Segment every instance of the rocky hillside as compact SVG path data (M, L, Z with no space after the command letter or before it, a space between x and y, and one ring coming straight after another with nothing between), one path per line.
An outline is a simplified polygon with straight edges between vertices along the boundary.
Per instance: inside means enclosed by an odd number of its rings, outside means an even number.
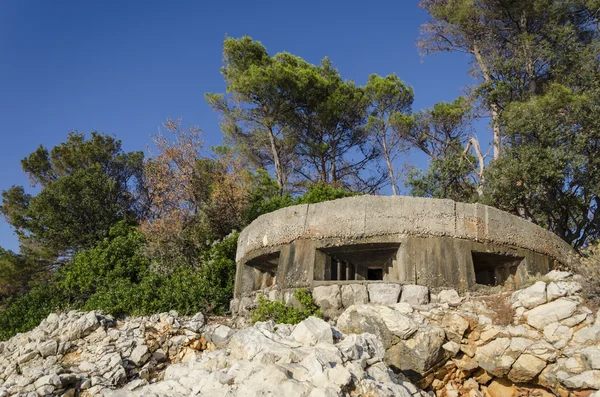
M415 299L389 305L357 304L346 308L335 321L328 322L312 317L295 326L265 322L243 327L241 319L214 319L207 323L202 313L187 319L174 312L119 321L98 312L52 314L35 329L0 343L0 396L34 396L55 395L78 396L258 396L473 396L599 396L600 382L600 317L585 305L579 294L581 287L567 272L551 272L543 280L515 293L498 293L486 296L459 297L455 291L447 290L432 294L431 304ZM419 289L405 286L406 297Z

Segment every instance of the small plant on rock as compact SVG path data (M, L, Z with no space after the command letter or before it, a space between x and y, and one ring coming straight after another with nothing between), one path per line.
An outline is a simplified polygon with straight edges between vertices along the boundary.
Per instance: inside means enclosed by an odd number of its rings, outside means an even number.
M277 323L296 324L311 316L322 318L323 314L314 301L309 291L305 289L294 290L294 296L301 306L301 309L295 307L289 306L283 301L272 301L264 296L259 296L258 301L258 305L251 313L251 318L253 323L263 321L273 320Z

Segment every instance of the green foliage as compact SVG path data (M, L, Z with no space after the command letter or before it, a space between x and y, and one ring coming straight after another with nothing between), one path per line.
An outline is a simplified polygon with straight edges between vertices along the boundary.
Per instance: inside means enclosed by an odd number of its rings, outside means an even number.
M597 282L600 278L600 240L595 240L582 250L582 256L574 269L570 269L583 276L581 282L583 289L581 294L587 301L586 303L596 309L600 309L600 283Z
M388 178L394 195L398 194L396 183L398 177L393 163L399 153L406 148L398 128L394 128L403 116L409 115L414 98L413 88L408 87L394 74L384 77L372 74L369 78L364 90L370 102L369 116L366 128L385 160L388 173Z
M14 186L1 194L3 199L0 211L17 231L24 249L35 250L38 257L41 251L48 250L60 255L91 247L106 237L111 226L120 220L136 220L143 211L143 196L141 189L143 154L139 152L124 153L119 140L93 132L89 140L85 140L83 134L71 132L66 142L53 148L50 152L42 146L21 162L33 185L42 185L42 191L34 197L26 193L22 187Z
M424 197L445 198L465 202L472 202L478 199L478 185L481 179L482 159L477 159L465 150L469 138L468 134L471 109L464 97L460 97L452 102L443 102L435 104L432 108L409 117L405 116L394 120L394 125L412 147L417 148L430 157L428 170L412 170L406 179L406 184L410 189L412 195Z
M223 240L215 242L203 255L200 265L195 269L188 266L179 266L168 274L158 274L148 270L148 261L139 253L143 245L143 236L134 229L129 229L126 234L105 242L95 249L81 253L74 259L75 266L66 267L62 277L62 284L76 306L88 310L101 310L116 315L144 315L172 310L176 310L181 314L191 314L199 311L218 313L226 311L233 294L233 285L235 274L235 251L237 247L238 233L232 233ZM87 284L95 278L99 281L94 284ZM78 278L82 280L81 286L76 285Z
M356 196L358 193L350 191L344 188L334 186L319 182L320 183L313 184L309 186L307 192L295 199L293 204L311 204L347 197Z
M29 288L47 280L50 276L50 264L46 261L40 260L21 254L17 254L0 248L0 304L6 299L24 294Z
M377 159L380 152L370 144L368 131L364 128L369 101L362 88L358 87L351 81L344 81L328 59L324 58L318 65L310 64L301 58L285 52L268 56L264 46L248 37L238 39L228 38L224 41L223 57L225 65L222 70L227 86L227 94L208 94L204 97L212 107L224 114L222 128L230 142L247 158L254 167L264 169L273 167L275 179L281 196L295 181L322 182L342 185L354 190L375 192L382 179L370 171L367 166Z
M473 171L472 163L476 160L471 156L467 156L460 154L454 154L441 159L435 158L430 160L429 168L425 172L418 170L412 170L407 179L406 184L410 189L411 195L419 197L441 198L450 199L460 202L472 202L477 201L478 197L476 187L469 178Z
M263 45L246 36L239 39L227 38L223 45L223 57L224 65L221 70L227 85L227 94L207 93L205 97L209 105L223 114L222 129L228 139L245 158L256 168L272 167L280 195L284 193L294 157L294 143L285 124L286 117L292 110L289 97L293 84L294 70L299 66L284 62L268 55Z
M199 267L180 266L168 275L154 273L149 268L149 261L142 253L145 237L134 227L121 221L112 228L108 237L93 248L79 252L70 263L62 267L50 282L33 289L26 294L7 303L6 309L0 312L0 339L5 339L19 332L24 332L34 327L51 312L62 309L98 310L118 316L129 315L149 315L155 313L175 310L184 315L192 314L201 311L205 313L222 313L226 311L232 298L235 273L235 253L237 246L238 233L232 233L222 240L216 242L204 253Z
M149 261L141 253L144 243L144 236L132 226L128 225L124 222L120 222L111 229L109 237L100 242L97 246L80 252L74 256L72 261L59 269L57 276L61 288L68 297L71 304L77 307L83 306L92 296L112 287L113 283L120 283L125 280L130 283L139 283L148 271Z
M271 178L266 170L259 169L252 176L252 187L245 216L244 217L247 225L259 216L294 204L292 196L288 193L281 195L279 193L279 188L277 182Z
M561 85L552 85L547 93L525 102L515 102L505 110L504 123L508 141L504 156L493 162L487 171L485 190L487 202L499 208L522 216L552 231L577 248L587 245L591 239L597 238L599 232L598 228L600 192L600 149L597 143L600 139L600 125L598 119L600 91L595 89L579 94Z
M56 288L54 284L49 284L34 288L24 295L16 298L11 302L7 306L4 310L0 310L0 340L4 340L9 338L19 332L25 332L33 328L38 325L40 321L59 308L63 302L63 298L60 289Z
M354 196L358 194L341 187L334 186L321 182L309 185L307 191L303 194L294 198L290 194L278 195L276 182L270 178L267 172L263 170L259 170L255 176L254 185L245 218L247 223L249 223L261 215L286 207L294 205L317 203L341 198Z
M271 301L263 295L259 296L258 301L258 305L251 313L251 318L253 322L273 320L277 323L296 324L311 316L322 318L323 314L319 309L308 290L304 289L299 289L294 291L294 296L300 304L300 309L291 306L287 306L284 301Z

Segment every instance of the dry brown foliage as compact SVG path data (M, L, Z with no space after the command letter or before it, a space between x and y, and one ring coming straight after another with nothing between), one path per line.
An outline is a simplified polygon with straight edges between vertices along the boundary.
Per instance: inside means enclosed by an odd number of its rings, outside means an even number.
M251 180L247 165L242 158L225 149L219 151L215 159L201 156L203 145L201 136L203 132L197 127L191 126L187 129L182 128L181 120L174 121L169 119L163 124L166 134L153 135L152 140L157 152L151 154L145 164L146 185L151 203L149 213L140 226L141 231L146 235L148 255L154 259L156 270L167 272L176 265L181 264L197 265L200 251L215 239L223 237L235 229L241 229L251 189Z
M177 255L172 251L181 245L186 230L192 223L202 204L202 195L206 196L197 165L201 158L201 151L203 144L201 137L201 131L198 127L192 126L187 129L182 128L181 119L175 121L168 119L163 125L166 135L160 133L151 137L157 152L149 156L145 164L145 183L151 203L148 215L139 228L146 235L151 255L159 258L161 264L166 265L176 260Z
M251 175L248 169L246 162L240 157L231 152L221 153L217 159L217 169L215 181L210 196L210 205L207 211L208 218L213 230L218 231L221 236L225 236L232 230L240 230L244 225L244 214L248 205L248 200L251 193Z
M510 294L497 294L499 295L494 295L477 298L484 302L489 310L493 312L492 319L495 324L505 326L513 324L515 313L515 309L511 307L510 298Z

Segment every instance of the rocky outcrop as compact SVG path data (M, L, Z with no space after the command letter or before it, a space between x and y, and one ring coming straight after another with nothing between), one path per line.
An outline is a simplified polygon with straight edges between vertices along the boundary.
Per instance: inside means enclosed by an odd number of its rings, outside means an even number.
M201 313L191 318L178 316L175 312L140 318L128 318L121 322L99 312L51 314L33 331L15 336L9 341L0 343L0 396L225 396L283 395L288 396L401 396L408 397L426 395L401 375L394 374L384 363L385 350L380 339L373 334L345 335L321 319L311 317L295 326L270 322L257 323L251 328L233 329L223 324L206 324Z
M600 389L600 316L595 317L578 295L582 287L566 272L551 272L545 279L517 292L478 297L461 297L449 289L430 296L433 303L425 304L417 298L390 305L356 305L345 310L336 321L341 332L352 333L362 329L378 336L387 350L383 359L389 367L404 375L425 389L434 391L437 396L481 396L551 395L570 396L589 395L588 391ZM403 286L402 295L411 289L407 286ZM411 292L410 296L418 296L416 292Z
M122 322L98 312L73 312L50 314L36 329L24 334L19 334L5 342L0 342L0 396L29 396L62 395L71 396L101 395L103 391L122 385L133 379L138 384L145 383L162 373L171 362L179 362L212 344L206 339L217 333L205 326L204 316L200 313L193 317L180 317L174 312L139 318L129 318Z
M182 396L268 396L272 395L295 396L395 396L406 397L427 395L412 384L399 378L383 364L384 349L379 339L371 334L343 336L323 320L311 317L296 326L277 325L272 322L258 323L253 327L241 330L235 333L226 349L205 352L196 359L168 367L162 380L152 384L138 387L136 383L106 394L110 396L154 396L159 395Z
M295 326L261 321L250 327L240 327L235 318L218 318L206 324L204 316L180 317L175 312L118 321L99 312L52 314L35 329L0 343L0 397L61 395L70 396L236 396L277 395L310 397L331 396L514 396L600 397L600 339L600 317L587 308L579 294L580 284L565 272L553 272L530 287L513 293L499 293L489 296L460 297L453 289L433 292L409 286L393 289L383 282L379 292L360 284L321 288L316 295L334 312L339 305L349 305L334 322L311 317ZM385 289L393 295L388 304L366 304L372 293L385 303Z

